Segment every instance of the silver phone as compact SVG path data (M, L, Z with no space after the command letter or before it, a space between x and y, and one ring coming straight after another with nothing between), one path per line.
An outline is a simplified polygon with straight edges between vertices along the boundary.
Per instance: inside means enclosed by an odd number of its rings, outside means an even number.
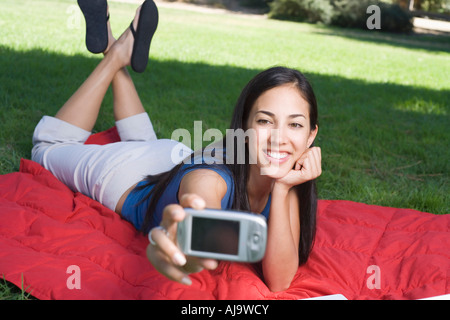
M185 208L186 216L184 220L178 223L177 234L177 239L179 247L186 255L219 260L237 261L244 262L256 262L261 260L264 256L266 248L267 236L267 223L264 216L251 213L212 209L196 210L189 208Z

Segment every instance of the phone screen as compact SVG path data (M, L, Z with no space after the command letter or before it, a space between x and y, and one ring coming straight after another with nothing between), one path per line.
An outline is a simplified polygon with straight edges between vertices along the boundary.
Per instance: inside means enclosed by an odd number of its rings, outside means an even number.
M238 255L239 242L240 222L238 221L223 220L217 219L193 217L192 222L192 229L191 250L216 253L235 255Z

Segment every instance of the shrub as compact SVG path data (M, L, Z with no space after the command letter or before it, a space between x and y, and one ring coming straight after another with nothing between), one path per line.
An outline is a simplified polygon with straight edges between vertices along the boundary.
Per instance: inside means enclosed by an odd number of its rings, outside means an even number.
M366 28L366 21L368 17L366 13L367 7L374 3L370 0L330 0L331 3L334 9L334 13L330 24L343 27Z
M367 20L369 16L366 11L370 5L375 4L379 6L381 11L381 31L400 32L409 32L412 28L411 15L396 4L390 4L383 2L375 2L371 0L279 0L274 0L270 5L269 18L282 19L297 21L302 21L314 23L319 22L344 27L367 29Z
M366 12L367 7L372 4L370 0L362 0L358 1L352 0L332 0L332 3L335 8L335 13L332 20L332 24L343 27L349 27L365 29L367 28L366 23L368 16ZM380 7L381 15L380 13L381 21L381 31L398 32L408 32L412 30L411 16L408 12L404 10L397 4L390 4L383 2L376 3L376 5Z
M378 3L381 10L381 31L400 32L409 32L413 29L413 25L411 21L412 17L409 12L403 10L400 6L396 4L392 5L385 3Z
M297 21L302 21L314 23L318 22L322 22L327 24L330 23L332 16L332 6L328 0L275 0L270 3L270 9L269 16L270 18Z
M254 8L269 9L269 5L268 3L272 0L239 0L239 4L244 7Z

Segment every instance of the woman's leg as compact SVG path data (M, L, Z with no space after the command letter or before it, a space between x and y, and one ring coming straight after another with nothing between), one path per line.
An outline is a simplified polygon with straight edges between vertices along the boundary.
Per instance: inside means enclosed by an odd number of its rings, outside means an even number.
M121 68L115 75L112 81L112 85L114 106L114 116L116 121L117 121L142 113L146 112L143 106L130 75L126 68Z
M120 68L118 64L113 58L113 56L106 56L94 70L79 88L61 108L56 114L55 117L74 125L87 131L92 131L97 119L100 108L105 94L114 76Z
M126 67L122 67L114 76L111 84L113 92L113 107L115 120L118 121L137 114L144 113L145 111L137 92L132 79ZM109 50L117 40L113 36L109 21L107 22L108 37L108 45L104 53L106 56ZM136 14L140 14L140 6L137 10Z
M55 117L44 117L36 127L33 137L32 159L51 171L57 178L75 191L79 191L99 201L114 210L117 202L124 192L144 176L153 172L147 170L169 170L171 156L170 147L176 142L157 141L149 118L142 105L130 76L125 68L130 62L134 38L132 32L128 28L117 41L113 38L105 53L105 57L81 86L59 111ZM114 99L114 110L117 128L123 141L155 140L151 143L117 143L104 146L84 144L95 124L103 97L110 83L112 84ZM135 29L140 11L138 9L134 21Z
M117 41L112 37L110 26L108 20L108 27L111 43L109 44L104 57L94 70L79 88L60 109L54 117L79 127L87 131L92 131L97 119L101 104L108 88L111 83L113 88L114 96L114 113L117 120L139 113L145 112L137 93L131 78L125 67L130 64L130 60L134 39L129 27ZM140 8L138 8L133 24L137 26Z
M115 75L111 83L113 94L113 110L117 128L122 141L147 141L156 139L156 133L154 132L152 124L144 108L127 68L123 67ZM108 31L109 45L105 52L107 56L109 48L116 42L108 23ZM139 7L136 14L140 14L140 7Z

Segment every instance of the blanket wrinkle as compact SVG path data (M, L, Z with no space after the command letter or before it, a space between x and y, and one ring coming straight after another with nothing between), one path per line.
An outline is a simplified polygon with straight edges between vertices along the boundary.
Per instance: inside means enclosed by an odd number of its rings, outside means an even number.
M379 236L371 247L369 251L369 255L367 255L366 270L366 275L361 279L360 286L359 295L362 295L362 292L364 292L368 285L367 284L367 272L377 272L370 270L371 266L377 266L376 262L375 264L374 254L383 238L383 237L388 229L389 224L392 223L393 217L394 217L394 213L390 214L390 212L387 218L385 225L383 230L381 231Z

